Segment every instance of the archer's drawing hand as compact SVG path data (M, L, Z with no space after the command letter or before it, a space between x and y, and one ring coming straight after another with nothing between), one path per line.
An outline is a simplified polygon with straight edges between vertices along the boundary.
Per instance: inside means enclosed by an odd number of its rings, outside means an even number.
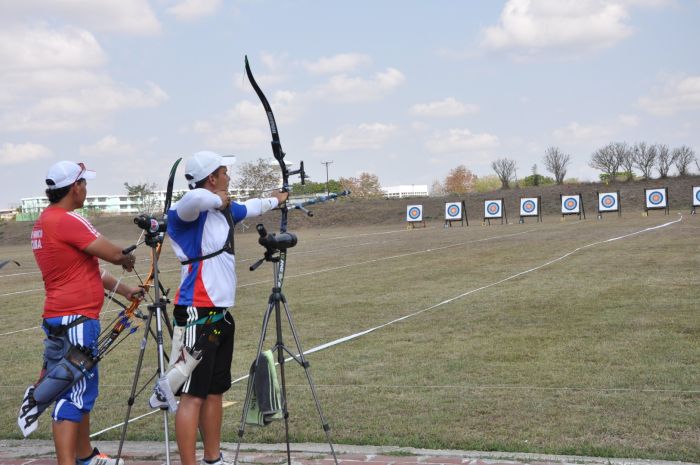
M229 196L227 191L224 190L220 191L213 192L221 199L222 203L222 204L219 208L220 212L225 210L229 207L231 202L231 198Z

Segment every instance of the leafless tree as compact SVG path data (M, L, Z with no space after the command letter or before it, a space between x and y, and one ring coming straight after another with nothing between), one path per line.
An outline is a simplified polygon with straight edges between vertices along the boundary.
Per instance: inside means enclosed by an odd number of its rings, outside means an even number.
M644 179L650 179L652 176L652 170L656 163L657 151L655 145L649 145L644 142L638 142L633 146L632 151L634 155L634 164L641 172Z
M149 214L154 213L157 209L162 209L162 205L155 193L157 186L155 183L144 183L132 185L125 181L124 186L127 191L128 195L136 200L139 212Z
M444 185L438 180L434 180L431 186L430 193L431 197L432 196L440 197L446 195L446 193Z
M627 182L634 180L634 153L631 147L627 143L623 142L617 142L613 144L616 155L619 158L621 167L623 170L624 175Z
M678 172L679 176L684 176L688 174L689 170L688 168L696 158L694 151L689 147L684 145L673 150L674 163Z
M621 164L621 160L618 154L618 151L615 143L611 143L594 152L591 157L589 164L592 168L602 171L610 180L613 180Z
M546 150L544 160L545 168L554 175L556 184L561 185L563 183L567 170L568 165L570 164L571 158L569 154L565 154L556 147L550 147Z
M660 178L667 178L671 165L675 162L673 153L666 144L657 144L657 169L658 169Z
M267 160L261 158L254 162L253 161L244 163L237 169L238 174L236 184L238 188L245 189L249 189L251 197L255 197L260 195L267 190L268 190L280 185L280 171L278 166L273 165Z
M493 161L491 165L496 174L500 180L502 189L508 189L510 181L514 178L516 170L516 164L515 160L504 158Z

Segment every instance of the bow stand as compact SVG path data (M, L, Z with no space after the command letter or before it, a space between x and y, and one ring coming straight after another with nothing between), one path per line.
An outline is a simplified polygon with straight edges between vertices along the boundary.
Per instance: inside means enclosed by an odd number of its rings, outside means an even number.
M338 465L336 454L330 437L330 428L324 416L309 369L310 365L304 355L296 328L294 324L287 300L282 291L286 261L287 249L296 246L297 236L287 231L287 222L288 208L286 202L279 207L281 214L280 229L279 233L268 233L262 224L258 224L256 228L260 236L258 241L265 249L264 257L250 267L251 272L265 262L270 262L273 266L273 286L263 318L262 329L253 366L247 384L247 390L240 424L234 464L237 464L242 438L244 434L246 421L251 405L253 390L253 382L265 339L270 317L275 314L276 340L271 352L276 352L281 378L281 406L284 422L288 465L292 465L289 436L289 416L285 372L285 353L303 368L310 388L323 429L336 465ZM300 169L290 172L284 160L284 153L282 149L276 124L272 110L265 96L255 80L246 57L245 62L246 73L266 112L272 136L272 152L280 166L283 184L282 192L290 192L289 177L293 175L300 175L302 185L306 179L303 162L300 162ZM282 329L282 309L285 316L295 344L296 354L284 343ZM299 204L292 207L309 213Z

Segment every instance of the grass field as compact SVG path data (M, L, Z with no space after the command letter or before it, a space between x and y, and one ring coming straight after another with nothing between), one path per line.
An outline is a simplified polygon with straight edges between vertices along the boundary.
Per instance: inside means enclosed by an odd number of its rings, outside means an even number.
M334 442L475 450L513 451L680 460L700 463L700 219L683 213L683 220L662 228L631 234L681 218L674 210L671 216L630 214L581 221L547 216L544 222L444 229L437 222L424 229L407 230L404 223L386 226L299 230L299 245L289 252L285 290L304 350L378 326L377 330L310 355L311 370ZM42 281L27 246L0 247L0 257L19 259L23 267L0 270L0 300L6 316L0 336L4 381L0 401L0 438L19 438L15 415L23 390L37 376L41 361L40 311L43 299ZM237 234L239 288L234 313L237 326L233 379L246 375L254 355L272 280L269 263L252 273L246 268L262 254L254 233ZM94 432L123 421L142 331L130 337L102 362L101 396L92 418ZM295 441L326 441L301 368L291 363L287 365L291 439ZM236 441L246 381L236 383L224 398L232 404L225 409L225 441ZM130 424L129 439L161 439L163 422L159 413ZM247 427L244 442L281 442L285 436L281 423L262 429ZM176 287L179 269L166 243L160 268L166 287ZM141 377L144 382L155 372L155 346L150 338ZM136 402L133 417L147 412L148 386ZM44 414L34 438L49 438L49 416ZM148 249L139 248L139 271L147 270ZM100 434L101 439L118 439L118 428ZM136 231L126 228L119 239L125 245ZM117 311L112 305L103 314L105 325ZM275 340L270 331L266 347ZM293 343L285 326L286 342Z

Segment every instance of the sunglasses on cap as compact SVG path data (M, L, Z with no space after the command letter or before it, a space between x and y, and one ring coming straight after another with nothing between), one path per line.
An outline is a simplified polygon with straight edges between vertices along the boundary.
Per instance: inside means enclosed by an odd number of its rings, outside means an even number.
M82 175L85 173L86 169L85 164L82 162L78 162L77 164L80 168L80 170L73 182L74 183L80 180Z

